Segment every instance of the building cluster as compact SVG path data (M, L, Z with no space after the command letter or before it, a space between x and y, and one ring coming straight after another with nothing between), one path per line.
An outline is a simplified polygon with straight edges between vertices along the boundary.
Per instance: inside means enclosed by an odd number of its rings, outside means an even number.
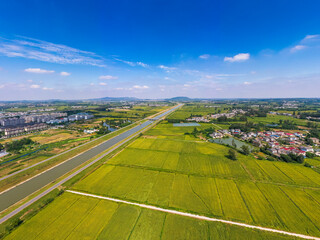
M14 118L6 118L0 119L0 126L6 127L9 126L14 126L21 125L25 123L25 119L16 117L12 117Z
M289 101L291 102L285 102L281 105L283 106L277 107L275 108L281 109L294 108L298 108L298 106L297 102L293 101Z
M243 114L247 112L241 109L233 109L231 112L227 113L221 113L209 115L209 118L213 119L217 119L221 117L232 118L239 114Z
M54 108L43 108L41 109L35 109L30 111L31 113L44 112L49 112L57 110Z
M39 114L35 114L23 115L18 117L0 118L0 126L5 127L12 127L26 124L35 123L44 123L51 120L58 118L67 116L67 114L66 113L62 113L57 112L53 113Z
M231 112L227 113L222 113L212 114L205 116L197 116L191 117L187 119L186 120L186 121L199 122L203 122L207 123L211 121L211 119L217 119L221 117L232 118L239 114L243 114L247 112L241 109L233 109Z
M310 116L306 117L307 120L320 121L320 117L313 117Z
M209 135L213 138L220 138L227 137L238 134L243 134L240 129L232 129L226 130L228 129L221 129L216 131Z
M43 130L47 128L47 124L43 123L38 123L36 124L30 124L18 126L10 127L0 128L0 131L2 131L5 137L8 137L22 134L28 132Z
M96 132L100 130L97 129L85 129L84 132L86 134L91 134Z
M74 105L76 106L71 106L72 109L83 109L89 107L87 106L80 106Z
M5 156L9 154L10 153L6 152L6 150L0 150L0 158Z
M186 121L197 122L203 122L207 123L211 121L207 118L205 117L191 117L187 119L186 120Z
M76 113L78 114L74 114L67 117L59 118L47 121L46 123L49 124L63 124L63 123L76 121L83 120L88 120L93 118L94 116L94 115L87 113Z
M37 131L46 129L48 125L46 124L61 124L63 123L90 119L94 117L92 114L86 113L80 113L72 115L67 117L67 113L61 113L57 112L55 113L37 114L33 114L16 117L4 118L0 119L0 132L3 132L4 137L9 137L26 133L27 132Z
M274 115L280 115L289 116L293 116L293 114L284 112L275 112L271 111L270 113L269 111L269 114Z
M38 114L36 115L34 114L21 117L26 120L24 121L27 123L44 123L54 119L59 118L66 117L67 115L67 113L54 112L56 113L44 114Z
M306 136L304 133L297 132L293 133L288 133L281 131L250 132L246 133L241 131L240 129L231 129L229 130L224 129L213 132L210 136L213 138L221 138L230 136L234 135L238 135L243 140L252 140L253 145L259 147L267 146L269 151L274 155L279 156L282 154L287 154L292 153L305 156L307 152L313 153L320 157L320 150L316 148L319 147L320 143L319 139L315 138L310 138L314 146L306 145L304 140Z
M68 121L72 121L70 122L75 121L84 120L88 120L94 117L92 114L87 113L83 112L84 113L79 113L72 115L71 114L68 118Z
M123 109L131 109L132 108L131 104L130 106L126 106L112 107L107 108L106 111L110 110Z

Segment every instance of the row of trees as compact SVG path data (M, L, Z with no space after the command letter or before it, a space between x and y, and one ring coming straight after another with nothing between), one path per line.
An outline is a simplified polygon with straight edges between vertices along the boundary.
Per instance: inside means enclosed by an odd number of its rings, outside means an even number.
M281 129L286 129L293 130L297 129L297 125L294 121L290 120L281 120L280 118L279 123Z
M229 118L225 117L227 116L222 116L218 118L217 119L218 122L235 122L242 121L246 122L247 121L247 117L243 115L239 117Z
M299 155L291 153L287 154L288 155L284 154L281 154L280 156L280 160L284 161L285 162L292 162L303 163L304 161L304 156L300 154Z
M22 139L6 143L4 147L5 150L6 148L6 151L11 152L17 153L18 152L25 148L27 146L35 143L32 139L28 138L22 138ZM1 149L1 145L0 147Z

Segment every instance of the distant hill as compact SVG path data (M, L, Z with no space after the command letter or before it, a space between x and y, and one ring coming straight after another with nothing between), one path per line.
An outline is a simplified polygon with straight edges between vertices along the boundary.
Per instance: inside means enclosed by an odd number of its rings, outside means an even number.
M165 100L170 101L190 101L193 99L186 97L180 96L178 97L174 97L169 99L165 99Z
M133 97L105 97L103 98L91 99L89 100L104 101L139 101L140 99Z

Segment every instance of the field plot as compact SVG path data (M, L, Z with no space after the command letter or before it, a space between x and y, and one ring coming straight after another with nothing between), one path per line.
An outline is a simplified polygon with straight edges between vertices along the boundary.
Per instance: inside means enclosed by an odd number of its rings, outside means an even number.
M73 188L77 190L91 193L106 196L163 207L181 210L181 211L190 212L231 220L306 234L311 234L319 236L318 225L315 219L320 208L319 201L320 197L319 190L314 190L310 189L306 192L295 187L279 186L268 184L259 184L248 181L237 181L229 179L200 177L190 175L144 169L134 167L112 166L106 164L78 183ZM308 203L308 207L304 206L296 207L304 202ZM289 195L294 190L300 194L293 194Z
M291 164L280 162L273 162L262 160L255 160L243 160L242 162L255 180L265 182L280 183L294 185L314 187L320 187L320 174L319 174L311 169L298 164Z
M94 198L76 195L69 193L64 193L51 204L27 222L20 226L4 239L40 239L44 240L53 239L111 239L124 240L128 239L132 240L157 239L169 240L178 239L230 239L295 239L291 237L272 233L259 231L221 223L205 221L171 214L132 206Z
M215 176L244 179L249 179L249 176L238 161L231 161L225 157L228 149L222 145L200 142L196 142L162 139L138 139L135 143L131 145L120 154L108 162L110 164L129 166L137 166L160 171L168 171L186 174L191 174L201 176Z
M233 161L226 157L229 148L218 144L202 142L185 133L187 128L179 127L175 128L171 124L163 123L150 130L114 157L72 186L73 190L139 203L212 217L313 236L320 236L320 226L318 218L320 214L320 175L312 169L296 164L289 164L259 160L238 153L238 161ZM152 210L81 196L75 196L70 193L65 193L40 213L45 220L47 211L51 211L48 215L48 225L33 229L32 224L39 220L37 215L8 236L20 237L25 225L29 228L32 236L50 239L49 231L54 235L54 228L60 227L65 219L77 218L78 224L66 223L67 228L57 234L60 238L75 239L85 239L91 237L99 239L261 239L293 239L289 237L213 222L208 222ZM53 210L55 205L62 206L65 200L64 209L57 212L58 217ZM200 127L208 128L209 124ZM81 210L76 208L81 206Z
M295 118L290 116L278 115L267 114L267 117L249 117L248 120L254 122L258 123L260 122L265 124L278 123L280 119L281 120L288 120L292 121L297 124L302 126L306 125L308 121L307 120L299 119Z
M185 135L185 133L191 133L194 129L195 127L190 127L192 126L182 127L174 127L172 123L168 123L164 122L159 124L155 127L146 132L146 135L152 136L156 136L159 138L168 138L186 140L191 139L195 140L194 136ZM212 124L208 123L201 123L201 126L196 127L197 129L199 130L214 127Z
M247 208L238 189L236 184L231 180L216 179L216 183L218 190L219 194L223 212L224 212L224 216L229 219L238 220L250 223L252 222L252 217L251 219L250 213Z
M310 218L303 213L294 203L296 197L294 195L291 200L278 186L274 186L266 184L258 184L258 186L261 191L265 196L277 213L282 222L286 225L287 229L296 232L304 232L308 234L313 235L319 236L320 233L319 230L310 219ZM319 205L315 207L319 209ZM318 211L315 208L314 211Z

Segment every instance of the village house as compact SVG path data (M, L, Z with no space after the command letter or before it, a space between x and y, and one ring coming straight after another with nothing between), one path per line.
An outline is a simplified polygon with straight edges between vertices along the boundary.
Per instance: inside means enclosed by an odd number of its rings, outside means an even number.
M223 136L223 134L219 132L213 132L210 136L213 138L222 138Z
M303 146L299 148L302 149L300 150L307 152L314 152L313 148L310 146Z
M319 145L320 143L319 139L315 138L310 138L310 139L313 143L314 144Z

